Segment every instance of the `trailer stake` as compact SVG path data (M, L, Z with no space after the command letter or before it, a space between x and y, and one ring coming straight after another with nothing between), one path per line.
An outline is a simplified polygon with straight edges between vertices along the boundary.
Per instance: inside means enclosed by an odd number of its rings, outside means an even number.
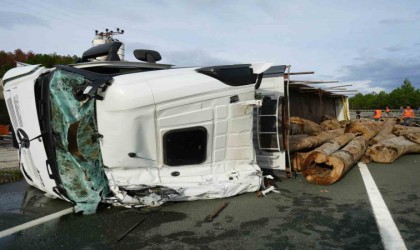
M217 217L220 212L225 208L227 207L228 203L226 202L222 204L209 215L205 218L205 221L209 222L213 221L213 219Z
M141 220L129 229L124 233L117 239L117 243L121 241L124 238L133 230L139 225L145 221L146 219L144 218Z

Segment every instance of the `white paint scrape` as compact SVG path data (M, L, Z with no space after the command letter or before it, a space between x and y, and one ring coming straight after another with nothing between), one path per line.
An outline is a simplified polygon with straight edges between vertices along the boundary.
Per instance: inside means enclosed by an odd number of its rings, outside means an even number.
M358 164L368 195L379 230L383 243L385 249L393 250L398 249L398 250L407 249L398 229L383 199L381 194L378 189L373 178L368 169L366 164L359 162Z

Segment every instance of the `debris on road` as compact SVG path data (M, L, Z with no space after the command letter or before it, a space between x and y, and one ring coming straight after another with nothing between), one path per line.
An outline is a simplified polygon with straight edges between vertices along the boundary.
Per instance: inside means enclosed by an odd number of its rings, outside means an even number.
M216 218L221 211L227 207L228 203L226 202L225 202L222 204L217 208L210 214L205 218L205 221L210 222L214 220L214 218Z
M259 191L257 193L257 197L261 197L266 196L267 193L272 192L276 193L280 193L280 191L276 190L274 186L271 186L266 189L261 191Z
M139 221L139 222L134 225L120 236L117 240L117 242L119 242L123 239L132 231L138 226L146 220L144 217L143 219Z

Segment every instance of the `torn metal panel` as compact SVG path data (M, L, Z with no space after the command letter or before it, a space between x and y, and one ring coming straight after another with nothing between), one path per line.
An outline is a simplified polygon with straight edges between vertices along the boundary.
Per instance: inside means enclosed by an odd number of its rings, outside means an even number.
M94 213L99 202L109 193L107 180L104 173L102 159L100 152L99 143L96 138L97 132L95 117L95 104L93 100L88 98L81 101L76 100L74 96L75 91L86 84L86 80L83 76L61 70L57 70L52 74L50 85L51 109L51 123L55 139L56 151L56 159L57 165L64 189L65 189L69 199L76 204L75 209L76 212L81 211L86 214Z
M249 165L249 168L240 172L233 171L230 175L225 174L215 175L201 176L202 182L191 182L169 183L161 185L157 183L154 184L149 181L149 186L140 185L122 186L117 184L113 176L113 172L110 168L105 171L109 181L110 190L115 196L106 200L106 201L115 205L130 206L157 206L169 201L180 201L222 198L229 197L247 192L254 192L260 189L262 178L262 173L257 165Z

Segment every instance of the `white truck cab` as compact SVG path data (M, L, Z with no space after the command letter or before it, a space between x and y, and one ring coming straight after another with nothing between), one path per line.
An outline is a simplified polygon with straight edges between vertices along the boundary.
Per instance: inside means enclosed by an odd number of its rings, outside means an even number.
M4 94L14 133L19 143L20 167L27 182L52 197L60 198L75 204L75 209L86 214L94 213L99 203L103 202L127 206L156 206L168 201L222 198L259 190L263 177L260 166L276 169L285 169L284 133L281 129L284 116L281 103L284 95L284 80L285 66L272 66L266 63L232 65L196 68L174 68L170 65L154 63L160 59L158 52L147 50L136 50L136 57L147 62L122 62L115 54L118 49L118 42L94 47L84 53L80 63L47 69L39 65L20 67L8 71L3 78ZM108 60L101 62L88 62L92 57L107 56Z

